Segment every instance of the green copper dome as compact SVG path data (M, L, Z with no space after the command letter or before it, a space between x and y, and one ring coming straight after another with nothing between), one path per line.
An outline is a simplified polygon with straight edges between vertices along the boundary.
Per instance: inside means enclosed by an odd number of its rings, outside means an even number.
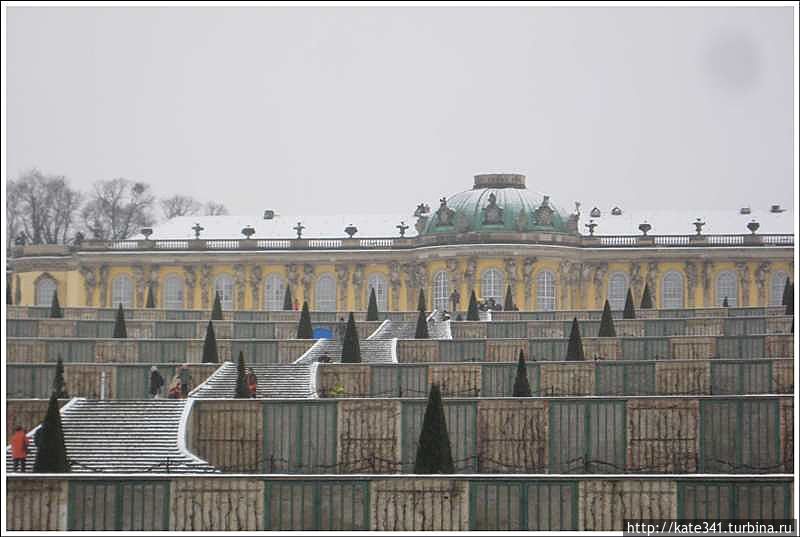
M476 175L473 189L458 193L446 199L440 200L440 206L421 219L424 227L419 234L426 235L445 233L490 232L513 232L517 233L538 232L577 233L577 219L566 214L552 203L547 196L526 189L525 175L509 174Z

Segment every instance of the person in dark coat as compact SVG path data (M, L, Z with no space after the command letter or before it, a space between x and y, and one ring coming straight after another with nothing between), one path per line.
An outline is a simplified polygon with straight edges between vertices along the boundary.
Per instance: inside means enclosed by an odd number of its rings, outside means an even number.
M152 366L150 370L149 395L154 399L160 398L162 389L165 383L163 376L159 372L156 366Z
M187 364L183 364L180 369L178 374L180 381L181 398L187 398L189 391L189 387L191 380L191 375Z

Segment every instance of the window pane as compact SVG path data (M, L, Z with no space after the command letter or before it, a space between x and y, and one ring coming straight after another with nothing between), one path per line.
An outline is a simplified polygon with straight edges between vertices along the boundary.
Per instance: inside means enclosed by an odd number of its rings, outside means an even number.
M771 283L770 296L770 305L782 305L783 299L784 288L786 284L787 277L787 273L783 271L778 271L773 274Z
M536 278L536 308L539 310L554 310L556 301L555 290L555 275L550 271L540 271Z
M489 269L483 273L481 281L481 299L486 300L493 297L497 303L502 303L504 298L503 281L504 278L502 272L496 269Z
M315 296L317 311L336 311L336 284L334 278L329 275L322 275L317 282Z
M170 276L165 279L163 300L165 309L180 309L184 308L184 289L183 278L176 276Z
M730 271L720 272L717 278L716 291L717 289L717 305L721 307L726 297L728 300L728 304L731 308L737 306L738 302L738 285L735 273Z
M627 276L623 273L618 272L612 274L609 279L609 285L608 298L611 309L616 310L623 310L625 302L628 288L628 281Z
M283 310L283 303L286 290L286 284L284 278L274 274L267 277L265 284L265 296L264 301L266 310L273 311Z
M215 292L219 293L221 305L223 309L230 310L234 308L234 281L232 277L228 275L219 275L215 281Z
M433 299L433 309L446 310L449 308L449 296L450 292L449 287L449 280L447 272L441 271L434 276L432 293Z
M369 298L370 289L374 289L375 291L377 306L379 311L387 311L387 287L385 278L381 275L376 274L368 277L367 301Z
M662 284L662 308L671 309L683 308L684 295L683 284L683 277L679 272L671 271L665 274Z
M41 279L37 282L35 302L37 306L48 306L52 303L53 295L56 292L57 286L56 282L50 278L46 277Z
M119 304L122 304L123 308L134 308L133 297L133 283L131 278L127 276L119 276L112 281L112 307L118 307Z

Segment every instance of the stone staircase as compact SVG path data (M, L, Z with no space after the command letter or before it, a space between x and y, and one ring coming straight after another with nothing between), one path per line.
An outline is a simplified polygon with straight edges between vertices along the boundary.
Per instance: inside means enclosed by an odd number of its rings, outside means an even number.
M212 466L182 449L179 439L181 418L186 404L186 400L96 400L74 399L62 408L61 415L68 457L71 462L71 472L158 473L168 472L195 473L215 471ZM33 441L35 429L28 434L31 444L27 459L27 471L32 471L36 455L36 447ZM12 471L13 466L9 446L6 458L8 472Z
M391 339L371 339L371 335L369 339L361 340L359 343L362 359L362 363L392 363L396 362L394 351L394 341ZM330 359L330 363L339 363L341 360L342 346L342 342L331 340L322 339L317 341L307 352L294 362L294 365L318 363L324 354Z
M252 368L258 380L257 393L257 398L307 398L313 395L312 375L312 366L304 364L252 364L245 367ZM190 393L191 398L234 398L237 375L237 366L235 362L225 362L212 376Z
M372 334L366 340L397 339L414 339L416 331L416 322L387 320ZM452 339L449 321L443 318L443 313L436 310L428 316L427 320L430 339Z

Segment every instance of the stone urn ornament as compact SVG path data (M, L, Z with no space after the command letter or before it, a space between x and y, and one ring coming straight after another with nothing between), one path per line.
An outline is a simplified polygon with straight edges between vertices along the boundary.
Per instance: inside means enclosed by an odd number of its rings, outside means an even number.
M751 234L755 235L758 229L760 228L760 223L755 220L753 220L747 224L747 228L751 231Z
M358 229L357 227L352 224L349 224L344 230L344 232L349 236L347 237L351 238L357 233Z
M246 239L250 239L252 235L254 235L256 230L252 227L253 226L248 225L241 230L242 235L244 235Z
M652 229L651 225L645 221L637 227L642 232L643 236L647 236L648 232Z
M400 237L404 237L405 235L406 230L410 228L409 227L405 222L401 220L400 224L396 226L395 227L399 230L400 236Z
M594 231L598 224L594 222L595 221L590 219L589 223L585 224L585 227L588 228L589 232L589 236L594 236Z
M204 230L204 227L203 227L199 225L201 224L197 223L191 228L195 233L195 239L199 239L200 237L200 232Z
M695 222L693 222L694 227L695 225L696 231L696 236L700 236L702 232L702 227L706 224L698 217Z
M149 240L150 235L152 235L153 231L153 229L149 227L145 227L140 230L141 234L145 237L145 240Z

